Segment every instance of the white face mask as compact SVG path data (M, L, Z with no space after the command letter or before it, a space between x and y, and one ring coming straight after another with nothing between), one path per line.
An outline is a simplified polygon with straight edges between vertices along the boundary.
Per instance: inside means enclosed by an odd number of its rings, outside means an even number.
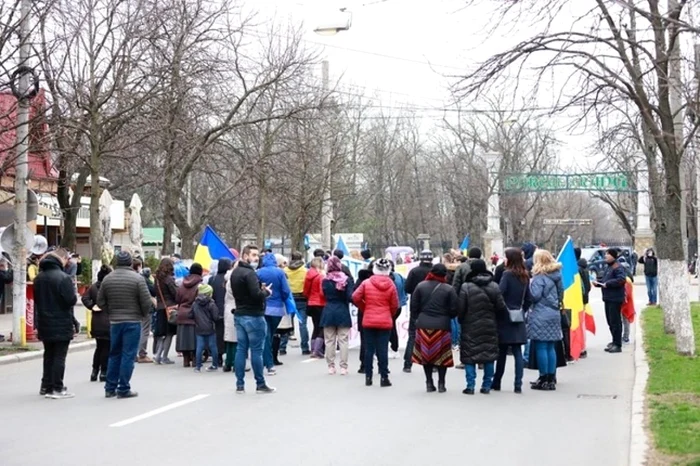
M257 262L249 262L249 264L252 268L257 269L259 265L259 263Z

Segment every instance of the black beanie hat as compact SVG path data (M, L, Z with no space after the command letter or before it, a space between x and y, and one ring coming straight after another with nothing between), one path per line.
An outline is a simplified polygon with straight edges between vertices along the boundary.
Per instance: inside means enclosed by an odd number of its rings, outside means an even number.
M445 277L447 274L447 269L445 265L441 263L440 263L433 265L433 266L431 270L431 274L436 275L434 276Z
M483 273L488 271L486 264L482 259L476 259L471 262L471 272L469 273L474 274Z
M611 248L606 251L606 254L608 254L615 259L617 259L619 255L619 251L618 250L614 248Z
M200 277L203 273L203 267L198 263L193 263L190 268L190 274L196 275L200 275Z
M468 253L468 257L471 259L481 259L482 256L482 252L480 248L476 247L473 247L469 249Z

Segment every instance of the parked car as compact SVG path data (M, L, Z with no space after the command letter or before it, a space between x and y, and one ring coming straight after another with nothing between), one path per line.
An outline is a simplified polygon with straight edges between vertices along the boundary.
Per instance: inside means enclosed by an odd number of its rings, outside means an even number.
M588 247L586 248L582 248L582 252L581 257L586 259L588 262L588 271L597 279L602 279L603 274L606 266L605 257L605 253L609 247ZM615 248L620 250L622 255L629 264L631 264L631 260L632 248L625 246Z

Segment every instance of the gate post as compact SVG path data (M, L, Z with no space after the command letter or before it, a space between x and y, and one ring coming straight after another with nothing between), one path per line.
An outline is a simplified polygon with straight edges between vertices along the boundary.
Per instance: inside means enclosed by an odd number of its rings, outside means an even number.
M650 225L649 187L648 173L640 170L637 174L637 217L636 228L634 238L634 248L640 256L649 248L654 247L655 237Z
M500 203L499 186L498 172L500 172L501 154L494 152L487 152L484 158L487 165L489 186L493 186L493 189L488 199L487 218L487 230L483 237L483 249L484 258L489 258L494 251L502 257L504 252L503 235L501 228Z

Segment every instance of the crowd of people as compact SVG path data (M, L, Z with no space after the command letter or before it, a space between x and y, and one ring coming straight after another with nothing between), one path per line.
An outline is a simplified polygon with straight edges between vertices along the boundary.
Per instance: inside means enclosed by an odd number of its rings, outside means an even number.
M184 367L200 372L208 359L207 372L234 372L237 394L245 393L246 372L252 370L256 393L274 393L266 378L276 375L297 323L301 355L325 360L329 375L349 375L349 338L353 325L351 306L358 307L357 326L360 334L359 369L368 387L374 384L374 360L378 361L379 386L390 387L389 352L397 353L399 344L396 320L404 308L409 313L408 338L404 355L403 372L412 373L413 363L423 366L427 392L446 392L446 373L450 366L465 370L465 395L473 395L477 388L477 371L483 371L480 394L500 391L509 355L514 360L514 393L522 394L524 367L539 371L539 378L530 384L533 390L556 391L558 369L571 361L569 335L570 317L563 305L564 292L560 265L550 252L527 243L520 248L507 248L501 261L487 265L479 248L471 248L466 256L453 251L437 262L430 250L421 251L405 280L390 258L372 259L370 250L351 253L365 263L355 278L342 262L343 252L316 250L312 260L305 264L303 255L295 251L290 259L248 244L235 262L224 258L210 265L208 272L197 262L186 268L179 257L164 257L154 274L144 269L142 259L122 250L115 258L115 267L102 266L93 285L82 295L82 303L92 311L91 333L96 342L90 380L104 382L106 398L131 398L138 395L129 384L136 363L175 364L171 357L172 341ZM72 312L77 300L74 281L66 271L71 257L61 249L48 252L41 260L35 282L36 328L45 348L40 394L57 399L73 397L63 383L68 344L80 327ZM601 287L612 341L605 350L610 353L620 353L633 315L624 309L629 275L615 248L606 252L607 269L602 279L590 281L585 261L577 248L584 304L592 287ZM651 250L640 260L651 273L656 261ZM153 334L153 359L148 357L148 341Z

